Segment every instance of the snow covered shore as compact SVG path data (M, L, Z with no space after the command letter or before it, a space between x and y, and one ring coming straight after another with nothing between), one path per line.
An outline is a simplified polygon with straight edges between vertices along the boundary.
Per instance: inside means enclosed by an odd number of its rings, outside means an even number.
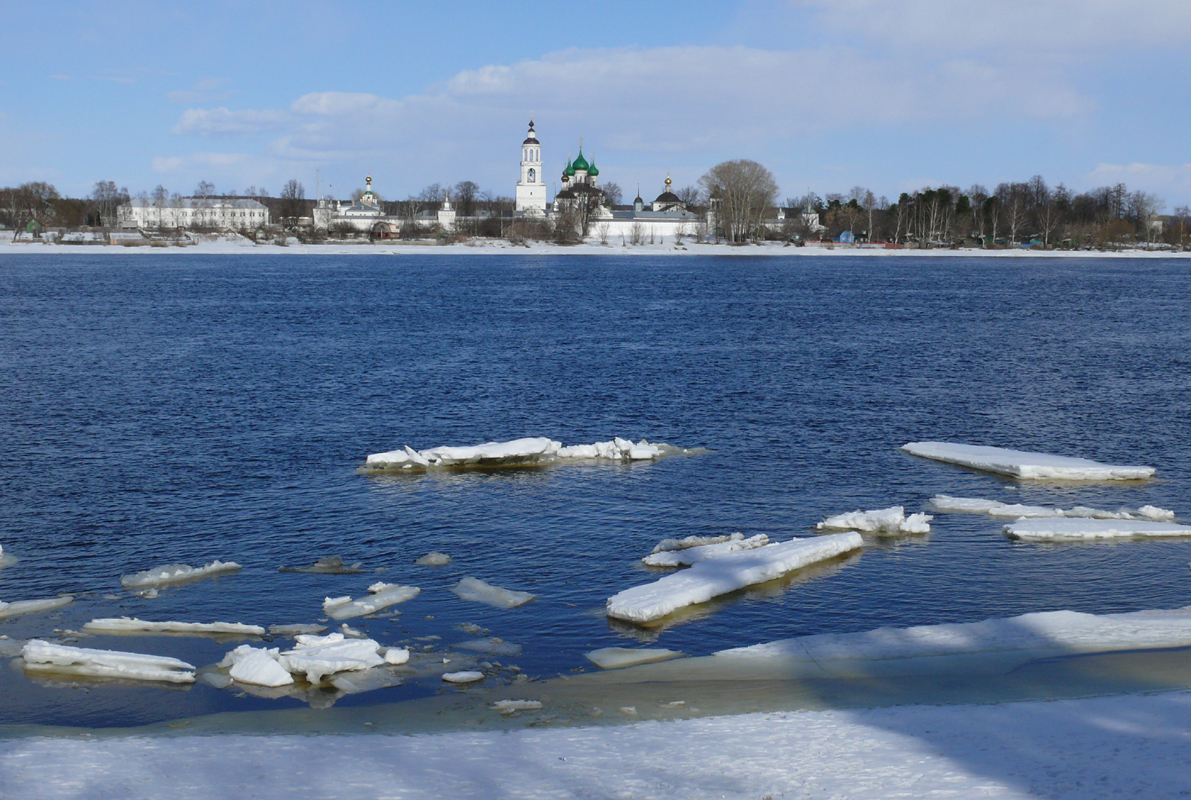
M196 244L185 246L145 246L133 247L118 245L92 246L51 245L33 242L12 242L10 238L0 237L0 254L32 254L73 255L111 254L137 256L192 254L211 255L215 254L292 256L315 255L514 255L695 256L873 257L884 258L915 257L941 258L964 257L991 258L1191 258L1191 252L1175 253L1164 251L1129 250L1108 252L1094 251L1041 251L1026 249L981 250L977 249L888 249L882 246L852 246L836 243L810 243L803 247L789 246L779 241L741 246L695 242L688 238L678 245L668 240L652 244L625 246L619 240L601 244L593 240L580 245L562 246L546 242L534 242L518 245L502 240L476 240L444 245L429 240L368 243L360 240L330 241L320 244L301 244L292 238L287 246L254 243L244 237L203 235Z
M463 732L438 735L394 736L374 732L351 736L274 735L46 737L0 740L0 786L9 800L152 798L196 800L214 797L313 798L554 798L585 797L686 798L690 797L1009 798L1045 797L1062 800L1100 796L1174 797L1186 793L1191 759L1191 692L974 706L912 706L880 709L779 712L602 727Z

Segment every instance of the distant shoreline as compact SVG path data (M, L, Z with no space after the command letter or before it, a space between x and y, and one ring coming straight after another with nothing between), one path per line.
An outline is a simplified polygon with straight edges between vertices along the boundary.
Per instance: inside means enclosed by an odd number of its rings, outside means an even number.
M1110 258L1143 259L1168 258L1180 259L1191 258L1191 251L1178 252L1136 249L1115 251L1034 250L1026 248L989 250L975 249L892 249L834 244L809 244L799 247L777 242L736 246L720 243L655 244L628 246L589 243L565 246L544 242L516 245L503 240L487 240L441 245L431 242L407 243L330 242L321 244L257 245L246 239L213 238L186 246L62 245L0 240L0 255L48 255L121 254L134 256L173 255L340 255L376 256L411 255L497 255L564 256L568 255L633 257L640 256L802 257L931 258L1042 258L1051 259Z

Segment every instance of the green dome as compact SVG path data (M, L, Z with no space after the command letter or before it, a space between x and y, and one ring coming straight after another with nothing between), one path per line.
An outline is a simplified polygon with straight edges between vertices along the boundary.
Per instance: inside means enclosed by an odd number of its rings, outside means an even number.
M589 170L590 165L584 157L580 148L579 154L573 163L573 170Z
M593 160L588 171L590 176L595 177L599 175L599 171L595 164Z
M576 174L576 168L569 159L567 165L564 169L564 175L573 176ZM584 162L584 166L586 167L586 162ZM576 160L576 164L579 162Z

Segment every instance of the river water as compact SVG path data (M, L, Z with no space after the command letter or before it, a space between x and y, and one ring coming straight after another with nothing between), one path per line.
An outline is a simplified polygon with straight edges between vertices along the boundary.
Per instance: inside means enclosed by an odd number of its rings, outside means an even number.
M533 677L590 669L584 651L649 642L695 655L795 635L983 619L1057 608L1106 613L1189 604L1191 542L1176 540L1059 546L1013 543L985 516L938 515L929 535L868 544L861 555L722 602L659 632L614 626L601 613L607 596L657 577L637 563L662 537L763 532L776 541L809 534L825 515L897 505L921 512L935 493L1067 506L1161 506L1191 516L1191 324L1191 263L1176 260L466 256L62 256L0 256L0 545L19 562L0 570L0 601L76 594L65 609L0 622L0 635L55 639L96 616L267 624L316 622L325 596L360 595L377 579L423 589L396 617L355 622L375 639L457 659L450 644L475 637L459 627L469 622L523 649L511 662ZM299 699L257 699L200 683L186 690L38 681L0 670L0 721L116 727L211 712L303 706ZM422 475L368 476L356 471L370 452L507 440L527 435L579 445L621 436L709 450L656 463ZM1024 484L907 456L897 447L916 439L979 443L1158 467L1155 480L1117 485ZM120 590L120 575L176 561L197 566L217 558L239 562L243 572L139 597ZM175 655L200 666L218 661L234 643L176 637L85 637L79 645ZM466 574L538 596L527 606L507 611L461 601L448 588ZM338 700L342 704L387 703L443 691L436 677ZM383 572L338 576L280 573L327 554ZM434 549L453 556L446 568L416 567L413 560Z

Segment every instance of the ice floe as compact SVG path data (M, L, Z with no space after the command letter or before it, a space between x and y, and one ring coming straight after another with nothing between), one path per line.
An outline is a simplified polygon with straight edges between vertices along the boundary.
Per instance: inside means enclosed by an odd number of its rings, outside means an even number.
M1038 612L1010 618L989 619L978 622L933 625L902 628L886 627L860 633L811 635L717 652L715 657L784 658L822 663L835 660L882 660L959 655L1018 650L1093 652L1150 648L1191 646L1191 607L1173 610L1151 610L1118 614L1097 615L1068 611Z
M268 632L275 636L294 636L302 634L320 634L326 631L326 626L319 624L313 624L299 623L297 624L286 624L272 625L268 627Z
M379 582L369 587L370 595L355 601L349 596L325 598L323 605L324 613L336 620L343 620L368 615L394 605L408 601L420 593L420 588Z
M993 500L936 495L931 501L932 506L942 512L959 513L983 513L995 518L1044 518L1059 517L1128 520L1142 519L1157 521L1169 521L1175 518L1175 512L1147 505L1135 510L1127 508L1111 511L1083 506L1076 506L1069 509L1021 504L1008 504Z
M293 684L294 680L290 672L279 663L279 648L255 648L248 645L241 645L226 655L218 666L230 667L229 675L237 682L268 687L279 687Z
M5 552L2 546L0 546L0 569L11 565L17 563L18 559L10 554Z
M419 451L407 446L401 449L367 455L364 470L407 470L443 468L518 466L538 466L557 463L581 461L638 461L655 460L666 456L692 452L664 444L653 444L644 439L636 442L620 438L588 445L565 446L546 437L535 437L502 442L490 442L473 446L445 446Z
M934 518L928 514L916 513L906 517L903 506L895 506L888 509L850 512L829 517L816 525L816 530L850 530L875 533L880 535L919 534L929 533L930 529L929 522Z
M325 676L348 671L359 671L386 664L386 659L380 654L381 646L373 639L348 639L339 633L331 633L324 636L298 635L294 649L279 653L278 662L287 672L304 675L309 683L319 684Z
M340 556L326 556L318 558L310 567L279 567L279 572L294 573L323 574L358 574L364 572L361 561L350 565L345 564Z
M64 595L59 597L43 599L7 602L0 601L0 619L8 618L25 614L57 609L69 604L73 601L73 596Z
M662 578L652 583L625 590L608 599L605 613L610 617L640 624L651 623L679 610L752 585L769 581L811 564L833 558L863 547L863 541L858 533L850 532L791 541L728 554L698 562L689 569Z
M460 684L473 683L481 680L485 677L481 671L467 671L447 672L442 674L442 680L449 683Z
M74 647L34 639L26 643L21 653L26 671L47 672L87 677L179 683L192 683L195 679L194 666L175 658L124 652Z
M743 534L734 533L729 535L691 535L680 539L670 538L664 539L653 548L650 554L655 554L660 552L681 550L695 547L722 543L735 539L744 539Z
M488 655L511 656L519 656L522 652L522 646L510 643L496 637L491 638L468 640L451 645L456 649Z
M1152 477L1155 471L1154 467L1111 465L1085 459L984 446L939 442L911 442L901 447L904 452L926 458L1024 479L1050 479L1095 481L1110 480L1134 480Z
M509 590L494 586L474 577L468 576L460 580L452 589L457 596L466 601L478 602L497 607L509 609L514 608L529 602L535 598L533 594L526 592Z
M1008 537L1025 541L1077 541L1111 539L1191 536L1191 526L1146 520L1114 520L1078 518L1049 518L1045 519L1024 519L1007 525L1002 529Z
M746 539L742 534L736 533L722 541L710 544L704 544L675 549L656 551L641 559L645 565L656 567L674 567L689 566L706 559L718 557L729 553L758 548L769 544L769 537L765 534L759 534Z
M496 701L492 704L491 708L498 711L503 715L509 715L523 711L539 710L543 707L541 701L533 700L519 700L508 699Z
M155 622L126 617L120 618L104 618L94 619L84 624L83 631L94 634L164 633L171 634L261 636L266 635L266 629L260 626L240 623L215 622L211 623L195 623L172 621Z
M142 589L162 587L241 570L242 566L234 562L224 562L216 560L208 564L197 568L182 564L172 564L156 567L149 570L121 577L121 585L127 589Z
M415 560L415 564L422 566L445 566L451 563L451 557L441 552L434 551L422 556Z
M615 669L666 660L682 656L683 652L661 648L630 648L611 647L599 649L586 653L585 657L601 669Z

